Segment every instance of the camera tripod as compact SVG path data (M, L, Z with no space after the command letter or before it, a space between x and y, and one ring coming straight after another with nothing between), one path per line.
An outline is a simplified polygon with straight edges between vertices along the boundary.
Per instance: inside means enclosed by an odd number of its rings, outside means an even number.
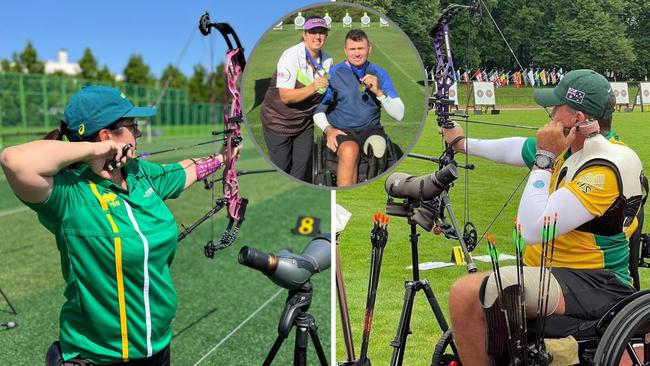
M300 288L296 290L290 290L288 297L285 303L285 307L280 319L278 327L278 335L262 366L270 366L284 341L288 336L294 326L296 327L296 334L294 350L294 366L303 366L307 365L307 356L308 334L312 338L321 366L328 366L327 360L317 333L318 328L314 317L306 312L311 304L313 291L311 283L307 282Z
M393 348L390 364L392 366L402 366L408 336L411 332L410 325L415 296L420 291L424 292L430 305L431 309L442 332L443 333L448 332L449 328L443 313L427 279L420 279L419 268L418 240L417 223L411 219L414 215L413 210L419 206L419 200L405 199L402 204L395 203L390 197L387 208L388 215L407 217L408 224L410 225L410 242L411 246L413 279L405 282L405 291L404 302L395 339L390 343ZM443 205L448 211L452 220L453 226L457 234L460 233L459 227L450 206L448 193L445 189L439 197ZM466 255L468 272L476 272L476 266L471 260L461 235L457 235L459 241ZM454 344L452 342L451 347L453 352L457 354Z

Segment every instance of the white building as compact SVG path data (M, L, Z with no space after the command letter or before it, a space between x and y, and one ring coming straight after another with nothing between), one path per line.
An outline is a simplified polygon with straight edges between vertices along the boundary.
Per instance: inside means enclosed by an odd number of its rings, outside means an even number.
M57 72L62 72L68 75L78 75L81 71L80 67L78 63L68 63L68 52L64 49L60 49L57 54L59 59L55 61L49 60L45 62L45 74L51 74Z

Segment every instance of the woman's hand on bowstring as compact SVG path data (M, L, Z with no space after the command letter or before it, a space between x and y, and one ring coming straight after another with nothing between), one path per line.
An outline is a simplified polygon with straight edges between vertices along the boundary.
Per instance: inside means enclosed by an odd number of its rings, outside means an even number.
M114 163L114 168L118 169L126 165L130 161L135 158L135 150L132 145L111 140L107 140L105 141L92 143L94 149L91 157L86 161L89 165L91 170L97 175L105 179L111 179L111 170L108 163Z

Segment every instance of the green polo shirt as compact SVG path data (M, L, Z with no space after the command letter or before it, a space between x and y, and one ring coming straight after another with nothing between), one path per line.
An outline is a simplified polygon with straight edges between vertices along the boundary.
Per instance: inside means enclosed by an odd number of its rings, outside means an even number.
M133 160L124 168L128 191L108 180L98 177L85 164L76 170L64 170L55 175L52 192L44 203L27 205L38 213L39 221L54 234L61 257L61 266L66 285L64 294L67 299L60 313L60 341L64 359L80 356L93 363L104 364L121 362L125 360L146 358L162 350L171 340L171 322L176 312L176 293L169 273L176 249L178 229L174 217L163 201L169 198L177 198L183 190L186 175L179 163L163 166L142 160Z

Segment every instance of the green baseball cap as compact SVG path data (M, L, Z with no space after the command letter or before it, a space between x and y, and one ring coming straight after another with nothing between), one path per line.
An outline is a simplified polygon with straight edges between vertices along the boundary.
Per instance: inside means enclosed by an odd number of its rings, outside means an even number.
M155 115L157 111L156 108L142 107L136 107L117 89L105 86L88 86L83 88L73 95L64 112L62 122L66 124L69 131L67 135L70 141L80 141L121 118L130 117L136 118L150 117Z
M613 109L607 107L610 97L613 96L612 89L606 78L593 70L583 69L568 72L554 89L536 89L533 94L535 101L540 105L546 107L555 106L565 104L572 108L595 118L609 117L612 113Z

